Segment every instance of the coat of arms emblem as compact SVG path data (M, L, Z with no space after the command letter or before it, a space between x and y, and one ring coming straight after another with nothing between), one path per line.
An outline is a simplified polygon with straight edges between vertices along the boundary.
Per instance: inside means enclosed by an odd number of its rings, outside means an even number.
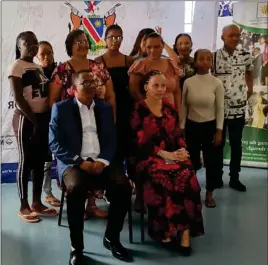
M71 10L70 19L71 17L71 23L68 23L69 31L77 29L82 29L86 33L90 40L91 44L90 55L97 55L101 54L106 47L103 37L105 27L109 27L111 25L115 24L116 19L116 15L115 10L122 4L118 3L115 5L103 15L96 15L95 12L96 9L99 10L98 6L101 2L100 0L98 1L84 1L86 5L86 10L85 8L86 15L82 15L82 13L71 4L68 2L64 2Z

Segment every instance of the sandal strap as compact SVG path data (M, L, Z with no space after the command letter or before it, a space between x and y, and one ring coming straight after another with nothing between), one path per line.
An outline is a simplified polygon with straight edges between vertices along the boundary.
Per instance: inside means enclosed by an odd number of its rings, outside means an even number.
M36 212L32 212L29 214L22 214L20 211L19 215L25 219L29 220L40 219L38 214Z

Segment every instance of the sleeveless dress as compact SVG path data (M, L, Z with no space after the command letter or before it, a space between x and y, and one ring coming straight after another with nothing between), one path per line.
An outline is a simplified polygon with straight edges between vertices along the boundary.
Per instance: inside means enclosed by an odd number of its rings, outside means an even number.
M128 72L129 68L127 65L127 56L125 56L125 66L115 67L107 67L106 63L102 55L101 57L103 64L108 71L111 77L113 84L115 93L116 101L116 117L117 139L117 151L115 157L115 163L122 165L128 153L128 142L130 131L130 121L131 113L133 109L133 103L132 98L129 91L129 79Z

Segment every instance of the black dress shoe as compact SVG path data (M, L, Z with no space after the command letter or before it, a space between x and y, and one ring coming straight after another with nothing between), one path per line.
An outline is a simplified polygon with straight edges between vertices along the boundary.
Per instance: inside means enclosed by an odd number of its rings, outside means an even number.
M175 238L171 238L173 239L169 242L165 242L161 241L161 246L167 250L172 251L176 251L177 249L178 243Z
M188 247L180 246L180 251L183 256L187 257L191 255L192 254L192 250L191 246Z
M235 190L242 192L246 192L246 186L243 184L238 180L230 180L229 185L229 187Z
M74 251L75 252L71 252L70 255L69 265L84 265L83 260L84 257L82 252L78 252L78 253Z
M112 252L113 256L118 259L127 262L132 262L133 260L132 256L131 255L127 249L123 247L120 241L111 241L106 237L104 237L103 242L104 247Z

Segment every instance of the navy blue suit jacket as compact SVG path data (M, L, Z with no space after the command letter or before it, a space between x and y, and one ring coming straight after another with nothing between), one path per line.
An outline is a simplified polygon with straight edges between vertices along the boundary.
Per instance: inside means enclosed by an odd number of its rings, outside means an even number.
M82 148L82 123L78 105L75 98L53 104L49 127L49 146L51 151L57 159L58 172L61 181L64 171L69 167L80 166L83 160L80 156ZM106 160L110 162L113 158L116 151L116 130L114 122L112 106L104 101L94 100L95 102L94 112L95 116L97 131L100 147L100 153L98 157Z

